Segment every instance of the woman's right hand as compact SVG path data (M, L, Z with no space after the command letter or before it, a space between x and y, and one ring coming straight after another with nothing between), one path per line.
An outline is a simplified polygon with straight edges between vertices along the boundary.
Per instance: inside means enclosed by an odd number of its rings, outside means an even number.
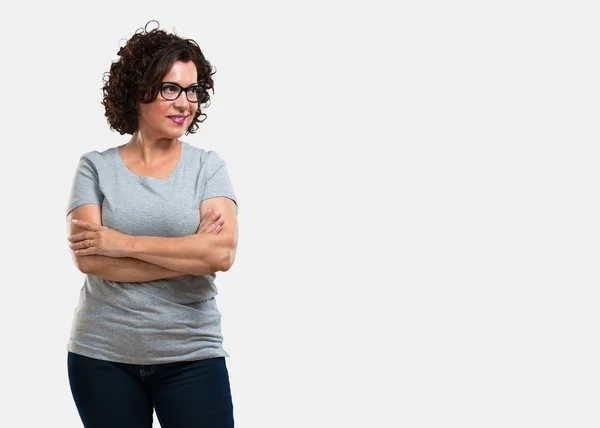
M217 234L222 230L222 225L224 222L224 220L220 213L216 213L209 209L206 214L202 218L198 229L196 234L201 234L205 233L208 234L212 233Z

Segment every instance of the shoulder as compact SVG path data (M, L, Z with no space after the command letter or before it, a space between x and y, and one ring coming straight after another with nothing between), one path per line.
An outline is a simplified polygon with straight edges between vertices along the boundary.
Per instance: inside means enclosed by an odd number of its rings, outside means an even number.
M215 150L207 150L203 148L198 147L182 141L182 144L185 144L188 151L193 162L199 165L201 169L215 170L217 168L223 165L224 161Z
M104 166L112 154L112 150L115 150L115 148L110 148L103 151L98 151L96 150L83 153L80 157L80 162L84 162L98 167Z

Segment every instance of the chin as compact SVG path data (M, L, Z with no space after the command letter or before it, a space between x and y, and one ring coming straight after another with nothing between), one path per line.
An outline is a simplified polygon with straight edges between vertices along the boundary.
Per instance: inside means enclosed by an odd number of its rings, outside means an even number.
M172 130L168 131L163 134L165 137L166 138L173 139L177 139L182 137L185 133L185 129L181 131L172 132L174 131Z

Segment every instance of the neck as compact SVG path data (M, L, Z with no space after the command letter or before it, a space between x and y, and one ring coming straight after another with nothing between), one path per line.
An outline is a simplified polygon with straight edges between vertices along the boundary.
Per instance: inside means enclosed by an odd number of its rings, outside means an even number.
M133 134L131 139L126 145L142 159L144 163L151 164L162 159L171 154L180 143L177 138L153 138L138 130Z

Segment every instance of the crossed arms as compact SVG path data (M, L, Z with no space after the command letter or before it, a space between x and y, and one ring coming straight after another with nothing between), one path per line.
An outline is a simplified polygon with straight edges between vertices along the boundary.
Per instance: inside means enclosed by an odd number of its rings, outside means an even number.
M220 211L223 223L218 233L197 233L193 235L173 238L169 237L139 236L124 235L116 232L122 240L118 240L118 245L113 242L111 247L119 249L111 256L94 254L88 255L81 255L71 249L71 255L77 267L81 272L91 274L107 280L123 282L143 282L186 275L204 275L229 269L233 263L237 246L238 233L235 202L225 197L215 197L202 201L200 208L200 216L203 220L210 208L214 213ZM67 226L69 237L82 233L92 235L90 224L101 226L101 206L94 204L84 204L71 211L67 217ZM72 222L73 218L82 221L87 227L82 227Z

